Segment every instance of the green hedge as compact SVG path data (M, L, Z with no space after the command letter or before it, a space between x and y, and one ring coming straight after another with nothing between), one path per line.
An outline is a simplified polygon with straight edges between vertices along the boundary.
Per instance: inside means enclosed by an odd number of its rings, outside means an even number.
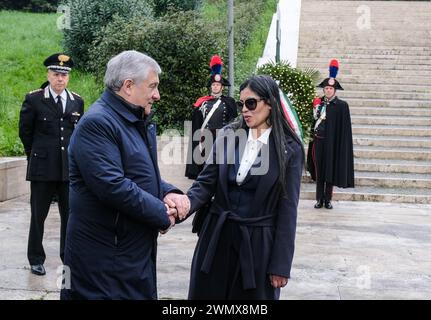
M94 42L94 46L91 50L94 57L98 57L90 65L92 70L102 79L107 61L113 56L124 50L134 49L145 53L151 56L160 64L162 71L160 78L160 87L161 101L154 106L156 112L154 119L157 124L160 132L169 128L182 130L186 119L191 119L192 105L198 97L207 94L206 84L210 74L209 63L212 55L220 50L219 46L213 39L212 35L213 29L202 20L198 12L192 11L184 12L170 12L161 19L154 20L142 18L126 19L116 16L113 20L104 30L103 34Z
M153 5L154 14L157 18L166 14L170 11L187 11L194 10L200 5L201 1L202 0L153 0L152 7Z
M272 76L274 79L279 81L279 85L284 93L292 95L290 99L297 113L304 132L304 138L308 138L313 120L313 112L312 103L315 96L315 87L312 75L306 74L309 73L296 68L292 68L287 62L281 62L277 63L269 63L262 66L257 70L257 74L266 74Z
M98 0L72 0L71 17L71 30L65 30L65 47L80 68L94 73L101 83L107 61L113 56L124 50L133 49L147 53L158 61L164 71L161 77L161 100L155 107L157 111L155 119L159 124L159 129L173 128L182 129L184 120L191 119L192 105L196 98L207 93L205 86L209 75L208 64L212 55L216 53L222 57L225 67L222 75L228 78L227 29L227 2L223 0L205 0L202 5L200 0L129 0L125 1L113 0L104 1ZM275 9L276 0L235 0L235 58L236 69L240 66L242 72L238 72L240 79L236 78L236 86L247 77L254 68L257 57L249 58L259 50L260 43L263 51L264 40L255 41L256 31L260 29L258 39L262 39L262 28L269 28L271 16ZM199 9L191 11L180 11L191 7ZM249 61L247 64L240 59ZM253 39L253 46L249 47ZM247 51L246 55L241 53Z
M20 10L36 12L56 12L60 0L2 0L0 3L0 9L13 10Z
M153 16L152 6L149 0L69 0L64 3L70 7L70 29L64 29L64 49L73 57L77 67L83 70L88 70L88 64L94 59L99 59L90 51L96 38L100 37L103 29L112 21L113 17L118 15L126 20L136 17L144 18Z

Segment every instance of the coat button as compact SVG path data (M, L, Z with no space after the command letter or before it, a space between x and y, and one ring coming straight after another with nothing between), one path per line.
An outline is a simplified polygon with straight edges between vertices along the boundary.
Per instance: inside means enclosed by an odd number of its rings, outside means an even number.
M64 139L64 137L61 137L62 142Z
M44 122L45 121L48 119L44 118Z
M60 149L64 151L66 149L64 147L60 147L62 148Z
M65 128L61 127L61 131L65 130L63 129Z
M60 121L63 122L63 118L61 118Z

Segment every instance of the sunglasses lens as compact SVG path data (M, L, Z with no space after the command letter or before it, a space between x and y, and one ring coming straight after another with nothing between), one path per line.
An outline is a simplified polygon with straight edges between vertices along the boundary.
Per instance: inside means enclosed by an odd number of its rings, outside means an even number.
M236 102L237 107L240 112L243 108L244 104L245 105L247 109L251 111L256 109L257 105L257 99L253 98L248 98L250 99L245 100L245 102L239 101Z
M257 100L254 98L250 98L245 101L245 104L248 110L249 109L251 111L256 109L257 105Z

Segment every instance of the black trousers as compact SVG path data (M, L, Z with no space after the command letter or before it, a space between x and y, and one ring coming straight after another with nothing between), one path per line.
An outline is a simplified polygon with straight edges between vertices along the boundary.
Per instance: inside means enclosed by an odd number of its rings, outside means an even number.
M333 186L332 184L322 181L317 181L316 184L316 200L325 202L326 201L330 201L332 200Z
M43 264L46 258L45 252L42 244L44 231L44 223L48 214L54 193L58 195L58 206L61 220L60 241L60 257L63 262L64 258L64 253L66 229L69 212L69 182L57 182L31 181L31 195L30 199L31 209L31 218L28 242L27 254L30 265Z
M312 153L313 151L313 160L315 165L316 177L316 201L331 201L333 192L333 184L326 182L326 170L325 141L324 137L320 137L316 136L314 140L313 148Z

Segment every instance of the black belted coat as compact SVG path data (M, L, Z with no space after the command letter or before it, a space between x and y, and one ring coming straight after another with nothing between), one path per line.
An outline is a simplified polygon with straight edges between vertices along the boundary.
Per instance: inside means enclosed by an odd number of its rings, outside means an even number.
M188 192L191 203L191 212L195 212L214 196L214 200L203 223L193 258L188 299L279 299L280 289L272 288L269 278L270 274L289 277L293 259L298 205L303 164L303 154L300 143L288 136L288 145L285 151L287 193L284 197L277 182L279 171L272 132L269 137L269 143L262 148L269 148L269 164L267 173L260 176L251 205L251 211L245 218L238 216L232 208L229 197L228 175L233 166L231 156L238 153L238 148L245 148L245 143L235 143L225 137L233 134L232 130L223 137L218 138L213 149L213 160L209 159L205 167ZM234 159L237 163L240 159Z

